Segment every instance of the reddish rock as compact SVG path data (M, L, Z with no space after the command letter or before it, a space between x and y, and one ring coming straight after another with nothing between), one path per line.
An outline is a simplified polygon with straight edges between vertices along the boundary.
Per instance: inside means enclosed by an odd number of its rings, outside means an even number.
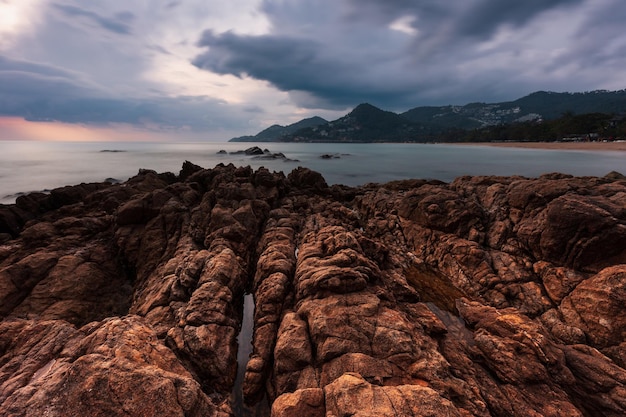
M624 308L624 300L626 300L626 265L620 265L607 268L578 285L561 303L560 310L565 322L572 326L582 329L585 333L589 342L594 346L600 348L618 345L626 341L626 312Z
M5 321L1 323L3 338L0 401L0 415L87 415L100 416L121 415L138 416L155 415L228 416L228 404L216 404L201 390L200 386L172 353L156 337L153 331L137 317L107 319L100 323L94 323L77 330L62 321ZM28 360L24 362L24 349L28 345Z
M304 416L313 417L323 417L327 415L325 407L323 390L318 388L314 389L304 389L291 393L284 394L277 398L272 405L272 416L277 417Z
M522 239L527 240L530 247L538 258L578 269L596 270L598 265L604 265L604 260L616 257L619 262L626 262L626 228L624 207L603 197L572 195L565 195L550 202L542 213L533 220L530 226L527 221L520 229Z
M338 416L343 416L347 415L363 417L370 416L387 416L391 417L410 416L421 417L432 416L463 416L452 403L439 395L435 390L418 385L403 385L392 387L381 387L370 384L357 374L347 373L324 388L327 415Z
M242 390L247 413L286 416L312 415L467 416L621 416L626 414L626 321L623 310L626 300L626 182L621 177L579 178L552 173L536 179L517 177L461 177L449 184L436 181L411 180L353 188L328 185L319 174L302 167L287 175L232 165L203 169L186 161L179 175L143 170L124 184L88 184L20 197L16 204L0 208L0 415L147 415L228 416L243 408L232 391ZM240 335L244 292L254 294L253 335ZM237 348L251 342L253 349L248 362L237 364ZM234 387L239 366L242 386Z

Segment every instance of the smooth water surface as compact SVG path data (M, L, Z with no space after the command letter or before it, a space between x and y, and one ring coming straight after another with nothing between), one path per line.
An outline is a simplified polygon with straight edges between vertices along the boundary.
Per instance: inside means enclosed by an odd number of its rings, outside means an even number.
M421 144L321 144L271 143L143 143L100 142L96 143L22 142L0 142L0 203L12 203L19 193L47 190L61 186L112 179L123 181L135 175L139 168L152 169L158 172L179 172L185 159L206 168L211 168L220 163L251 166L256 169L263 166L273 171L283 171L286 175L297 166L304 166L322 173L329 184L360 185L371 182L386 182L391 180L413 178L437 179L448 182L461 175L518 175L533 177L550 172L559 172L581 176L602 176L611 171L626 173L626 152L569 151L453 145ZM251 146L258 146L273 152L281 152L294 161L272 160L258 160L242 155L217 155L218 150L235 151L245 149ZM320 158L325 154L337 156L329 159Z
M233 389L233 400L232 404L235 415L243 417L255 415L254 409L246 406L243 397L243 383L245 376L246 366L253 351L254 311L255 307L253 294L245 294L243 307L242 324L237 340L238 345L237 360L237 374Z

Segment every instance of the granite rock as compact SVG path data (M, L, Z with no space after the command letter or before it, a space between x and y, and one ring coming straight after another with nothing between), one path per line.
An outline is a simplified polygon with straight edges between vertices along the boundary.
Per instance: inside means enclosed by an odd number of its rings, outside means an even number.
M144 170L125 183L83 184L20 197L15 205L0 205L0 415L149 415L230 416L243 409L247 415L325 416L623 416L626 411L626 181L619 175L596 178L549 174L537 178L507 177L461 177L452 182L410 180L358 187L329 186L319 173L300 167L288 175L226 164L206 170L187 161L178 175ZM244 295L254 296L253 334L241 334ZM249 361L237 364L238 346L252 343ZM234 403L234 390L241 390L247 407Z

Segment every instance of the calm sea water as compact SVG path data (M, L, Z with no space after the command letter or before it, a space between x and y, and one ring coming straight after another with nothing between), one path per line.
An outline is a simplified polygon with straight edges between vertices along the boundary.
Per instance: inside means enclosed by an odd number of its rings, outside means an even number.
M257 144L237 143L94 143L20 142L0 141L0 203L12 203L19 193L47 190L57 187L85 182L98 182L110 178L125 180L137 173L139 168L153 169L159 172L168 171L178 173L185 159L209 169L220 163L259 167L264 166L273 171L282 171L286 174L298 166L304 166L322 173L329 184L359 185L371 182L385 182L396 179L421 178L449 181L461 175L519 175L534 177L549 172L560 172L576 175L602 176L613 170L626 174L626 152L604 152L566 151L426 144L320 144L266 143ZM257 160L241 155L217 155L218 150L237 151L254 145L284 154L295 161L271 160ZM324 153L339 156L331 159L320 158Z

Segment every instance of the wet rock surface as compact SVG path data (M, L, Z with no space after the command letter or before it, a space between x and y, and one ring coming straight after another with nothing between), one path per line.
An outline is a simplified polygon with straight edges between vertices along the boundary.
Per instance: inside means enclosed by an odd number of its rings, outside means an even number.
M301 167L287 175L223 164L208 170L186 161L179 175L143 170L125 183L84 184L20 197L16 204L0 208L0 415L125 415L228 416L243 413L231 403L237 370L237 340L242 325L244 293L252 293L255 305L251 352L243 380L244 415L303 416L621 416L626 414L626 223L626 182L622 177L578 178L553 173L534 179L518 177L461 177L448 184L436 181L410 180L352 188L328 185L320 174Z

